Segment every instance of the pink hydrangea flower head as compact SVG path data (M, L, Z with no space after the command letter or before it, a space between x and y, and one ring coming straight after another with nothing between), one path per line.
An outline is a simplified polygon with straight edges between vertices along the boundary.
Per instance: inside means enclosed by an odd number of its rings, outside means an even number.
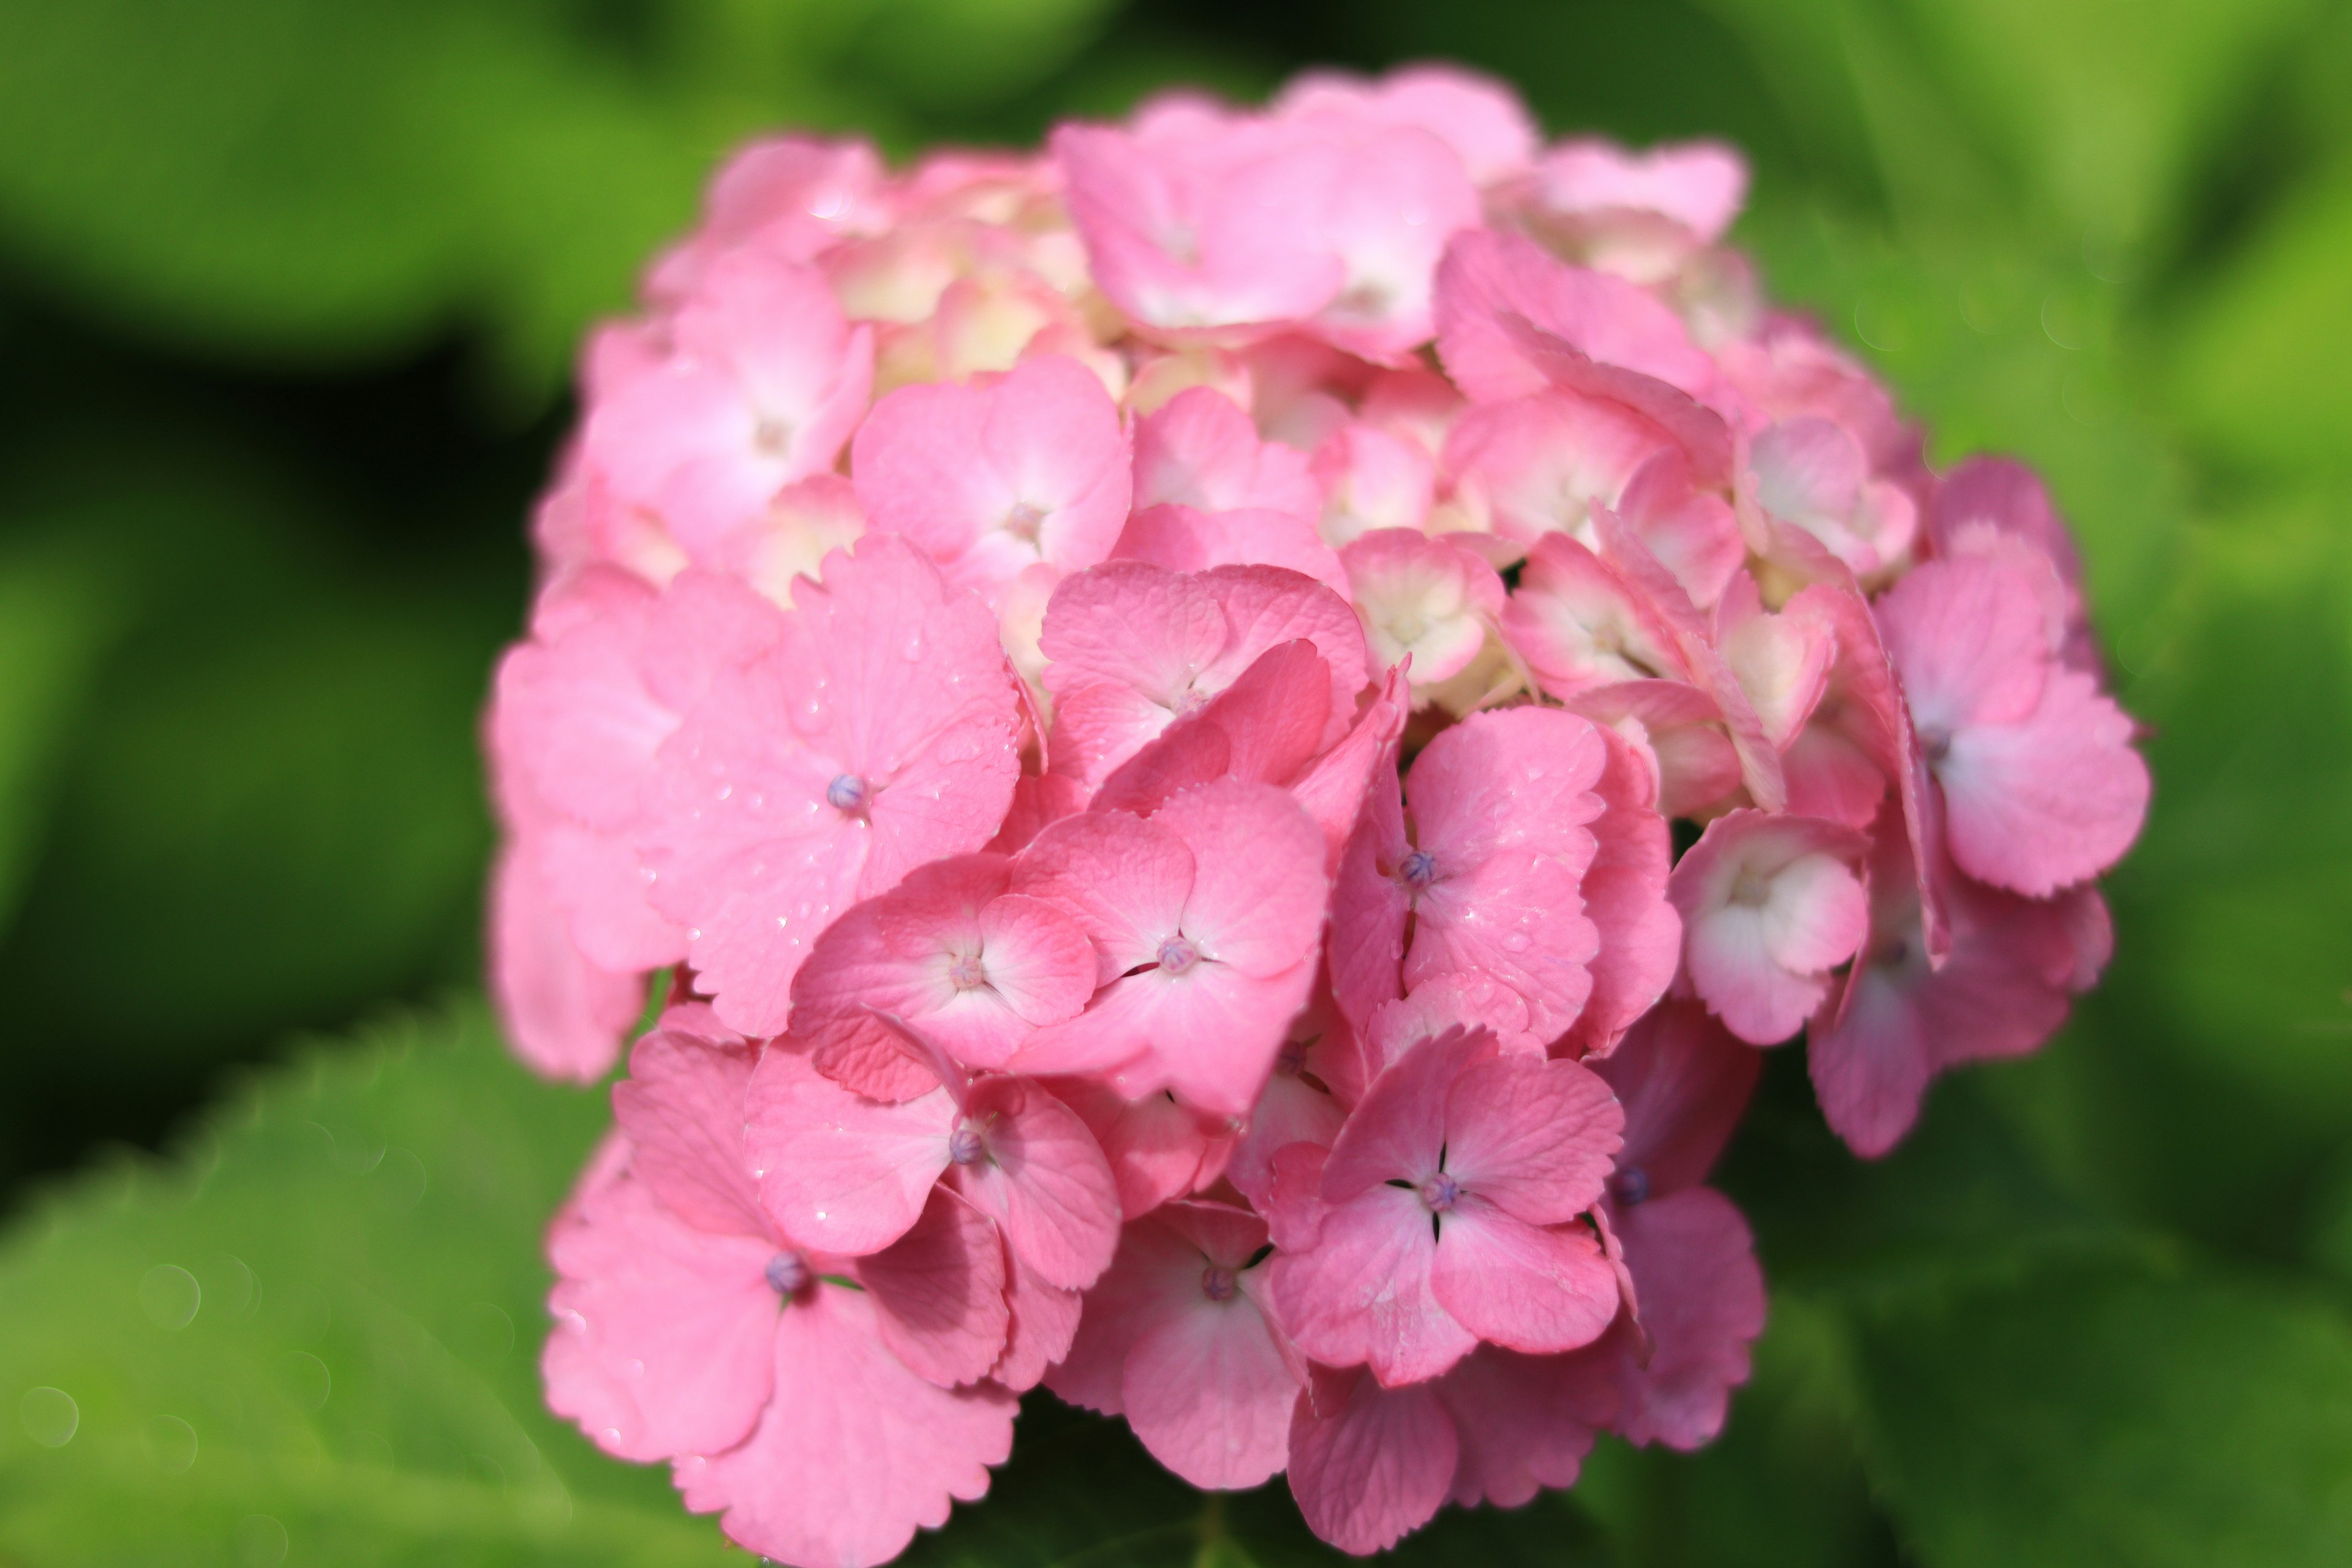
M1617 1312L1617 1285L1593 1230L1580 1217L1599 1197L1623 1125L1622 1112L1602 1081L1576 1062L1499 1052L1491 1034L1454 1030L1419 1045L1381 1075L1350 1115L1321 1167L1311 1245L1276 1253L1271 1281L1280 1318L1303 1352L1326 1365L1367 1365L1385 1387L1422 1382L1443 1373L1482 1341L1533 1354L1573 1350L1597 1339Z
M1003 821L1019 766L1020 704L990 616L973 596L948 586L929 561L895 536L877 535L826 561L824 585L803 584L779 641L758 658L725 673L690 719L662 745L660 781L667 809L642 837L656 908L688 927L690 960L729 1025L754 1035L778 1032L788 1018L791 980L824 928L859 900L887 889L923 861L980 848Z
M1831 972L1857 954L1869 931L1868 897L1861 876L1869 844L1861 835L1832 823L1743 809L1716 819L1675 867L1668 889L1685 926L1685 971L1694 990L1734 1034L1754 1045L1773 1045L1794 1035L1831 990Z

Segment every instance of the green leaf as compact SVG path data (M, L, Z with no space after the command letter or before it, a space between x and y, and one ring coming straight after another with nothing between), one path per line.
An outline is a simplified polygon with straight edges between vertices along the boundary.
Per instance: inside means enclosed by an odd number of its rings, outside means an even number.
M2170 1279L2116 1270L2066 1270L1951 1297L1922 1297L1859 1321L1857 1367L1871 1425L1873 1474L1910 1544L1928 1568L2074 1568L2097 1562L2186 1568L2238 1563L2284 1568L2352 1561L2352 1491L2341 1483L2352 1463L2352 1324L2340 1313L2269 1286L2207 1274Z
M14 1225L0 1253L0 1557L37 1565L330 1563L341 1565L541 1563L719 1564L733 1561L710 1521L686 1516L660 1471L609 1462L541 1407L535 1366L547 1284L538 1244L546 1221L608 1118L603 1097L537 1083L504 1056L478 1005L448 1016L381 1028L355 1047L311 1051L208 1116L186 1153L163 1166L142 1161L80 1179Z
M112 641L121 619L115 585L91 553L70 544L20 542L0 552L0 938L5 938L49 816L58 765L106 647Z
M2292 193L2221 267L2218 275L2189 299L2180 314L2167 385L2173 404L2191 437L2224 460L2265 470L2345 469L2344 432L2352 416L2352 292L2343 285L2342 258L2352 245L2352 162L2345 162Z

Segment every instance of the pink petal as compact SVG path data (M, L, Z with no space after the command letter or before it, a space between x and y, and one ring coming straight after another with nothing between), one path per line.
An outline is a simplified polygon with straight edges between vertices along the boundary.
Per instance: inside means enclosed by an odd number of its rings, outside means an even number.
M1559 1044L1563 1054L1607 1055L1628 1027L1654 1005L1673 980L1681 948L1682 921L1666 896L1673 855L1669 833L1655 796L1654 780L1632 742L1604 726L1599 731L1609 757L1596 792L1604 806L1592 826L1597 850L1579 889L1599 936L1600 948L1590 966L1591 992L1575 1024Z
M1211 1489L1239 1489L1257 1486L1285 1467L1292 1414L1300 1388L1272 1328L1249 1292L1237 1288L1223 1301L1205 1296L1196 1279L1189 1302L1141 1328L1126 1359L1122 1397L1127 1418L1140 1442L1166 1467L1192 1485Z
M988 1375L1005 1347L1010 1325L1006 1257L994 1224L961 1198L942 1187L934 1187L918 1223L890 1247L856 1262L856 1278L873 1300L880 1340L909 1370L941 1387L970 1384Z
M1334 879L1329 953L1332 989L1339 1009L1360 1030L1367 1026L1375 1008L1403 994L1402 969L1412 897L1397 872L1410 848L1392 749L1384 749L1374 764L1360 815L1344 847Z
M1294 1410L1288 1470L1289 1485L1307 1524L1323 1541L1360 1557L1383 1550L1429 1520L1449 1494L1459 1450L1454 1425L1433 1391L1426 1387L1384 1388L1371 1376L1341 1374L1329 1380L1336 1387L1320 1400L1301 1395Z
M1139 510L1171 501L1206 511L1272 510L1312 522L1321 510L1321 495L1303 456L1286 447L1261 439L1248 415L1231 399L1205 386L1184 389L1136 426L1134 507Z
M713 1234L763 1236L768 1227L743 1142L747 1100L754 1066L753 1052L740 1042L723 1044L665 1026L642 1037L631 1052L630 1078L614 1089L614 1119L634 1145L632 1171L679 1218Z
M1141 562L1192 574L1217 568L1253 565L1282 569L1312 579L1336 594L1345 595L1349 584L1338 555L1320 538L1310 522L1287 513L1259 510L1208 511L1171 503L1139 510L1129 519L1111 553L1115 559Z
M1723 1425L1732 1390L1746 1381L1750 1372L1749 1345L1764 1328L1766 1297L1748 1226L1735 1206L1713 1188L1695 1187L1617 1211L1617 1229L1641 1293L1641 1325L1652 1347L1645 1365L1627 1356L1619 1363L1618 1384L1622 1399L1614 1427L1635 1445L1659 1442L1688 1451L1713 1440Z
M1454 1082L1444 1100L1444 1168L1462 1186L1517 1219L1538 1226L1563 1223L1590 1207L1600 1195L1622 1137L1623 1115L1606 1082L1578 1062L1500 1056L1466 1068Z
M1075 360L1054 354L1024 360L993 385L940 384L904 387L881 399L859 431L853 450L853 470L860 502L876 527L905 534L966 581L987 585L1009 581L1020 567L1042 560L1071 571L1092 565L1107 557L1129 509L1128 441L1100 380Z
M1485 1502L1513 1509L1530 1501L1539 1491L1573 1486L1597 1434L1614 1416L1620 1400L1610 1378L1613 1364L1591 1352L1563 1356L1528 1357L1492 1346L1482 1346L1435 1384L1435 1391L1453 1421L1460 1447L1452 1500L1467 1507Z
M1013 1393L1023 1393L1041 1383L1050 1367L1068 1355L1081 1321L1083 1298L1079 1292L1052 1286L1023 1261L1007 1242L1003 1244L1008 1281L1006 1296L1011 1323L1003 1355L990 1373L992 1381Z
M1266 785L1230 779L1199 786L1170 800L1152 819L1189 845L1197 868L1181 913L1181 929L1205 957L1259 979L1286 974L1314 957L1328 885L1322 872L1324 840L1312 821L1285 792Z
M1455 1028L1421 1038L1378 1075L1349 1116L1323 1171L1320 1194L1328 1203L1345 1203L1391 1179L1416 1182L1436 1169L1447 1141L1448 1093L1466 1072L1496 1056L1496 1041L1486 1030Z
M1548 1227L1530 1226L1485 1204L1465 1199L1461 1206L1443 1216L1429 1277L1431 1289L1446 1312L1475 1337L1528 1353L1564 1352L1588 1345L1606 1330L1620 1306L1617 1280L1591 1229L1577 1222Z
M975 1086L964 1112L968 1120L982 1129L983 1156L974 1164L956 1167L959 1187L980 1209L999 1220L1013 1250L1048 1283L1068 1289L1089 1286L1112 1258L1121 1221L1116 1181L1093 1137L1079 1116L1043 1089L1011 1079L990 1079Z
M1314 1245L1302 1251L1278 1250L1269 1264L1274 1299L1282 1322L1301 1352L1315 1361L1335 1365L1368 1364L1384 1385L1394 1387L1438 1376L1475 1345L1478 1336L1451 1315L1433 1289L1432 1268L1441 1247L1431 1232L1431 1215L1414 1191L1377 1184L1325 1213Z
M1962 869L1992 884L2039 898L2098 874L2115 863L2137 837L2150 797L2150 779L2145 762L2131 746L2134 723L2113 701L2097 692L2093 678L2075 669L2054 668L2032 713L2019 723L1974 725L1953 731L1948 755L1932 765L1943 790L1950 852Z
M1011 886L1016 892L1055 907L1074 919L1097 949L1097 984L1107 984L1139 966L1157 963L1161 942L1177 931L1196 877L1193 854L1184 838L1162 819L1145 820L1122 812L1091 812L1058 821L1044 830L1016 861Z
M624 1175L584 1192L561 1215L550 1236L550 1257L559 1278L549 1302L555 1321L541 1359L549 1405L611 1454L641 1461L726 1448L750 1431L768 1396L778 1299L763 1274L777 1247L762 1235L714 1235L688 1226L664 1207L642 1184Z
M908 1371L880 1342L875 1307L864 1293L821 1283L782 1314L774 1337L772 1397L751 1438L725 1452L677 1460L674 1474L689 1510L724 1511L721 1526L738 1544L783 1562L871 1568L898 1555L918 1530L945 1523L953 1500L977 1500L988 1488L987 1468L1009 1457L1015 1400L994 1385L944 1390Z
M1165 1091L1129 1100L1106 1085L1089 1079L1053 1079L1048 1087L1086 1121L1112 1169L1125 1218L1133 1219L1192 1189L1215 1141L1198 1115L1180 1105Z
M1639 374L1696 397L1711 392L1717 374L1711 359L1692 342L1681 321L1653 296L1620 278L1564 265L1519 235L1474 229L1455 236L1438 271L1435 299L1440 355L1454 381L1477 403L1539 392L1549 383L1546 370L1530 362L1525 343L1504 324L1511 314L1590 361Z
M1625 1111L1625 1131L1615 1186L1622 1188L1636 1172L1641 1194L1654 1199L1702 1183L1738 1124L1762 1066L1760 1055L1732 1037L1698 1005L1669 999L1631 1029L1615 1053L1593 1068L1612 1086Z
M645 981L641 975L614 973L599 969L581 956L562 917L527 863L528 846L509 845L492 872L488 975L502 1023L518 1055L543 1076L589 1083L603 1078L618 1058L625 1033L644 1009Z
M932 1185L949 1164L949 1140L958 1110L945 1088L898 1105L870 1101L819 1076L803 1059L782 1048L765 1051L750 1087L746 1145L759 1181L763 1206L782 1232L805 1248L853 1257L878 1251L905 1234L920 1218Z
M1391 669L1381 689L1365 704L1348 733L1290 785L1291 793L1323 831L1327 848L1326 868L1336 877L1346 845L1361 812L1374 774L1386 763L1390 775L1395 772L1390 751L1401 735L1407 710L1402 672Z

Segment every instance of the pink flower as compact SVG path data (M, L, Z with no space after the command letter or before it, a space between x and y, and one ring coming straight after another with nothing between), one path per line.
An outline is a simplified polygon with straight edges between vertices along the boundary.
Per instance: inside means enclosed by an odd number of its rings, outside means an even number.
M1741 810L1716 819L1675 868L1668 892L1684 923L1685 973L1699 996L1740 1039L1758 1045L1773 1045L1794 1035L1831 990L1831 971L1857 954L1868 931L1869 901L1860 873L1869 847L1862 836L1831 822Z
M892 216L882 188L886 172L876 150L864 141L828 142L800 135L757 140L733 154L714 178L705 204L704 222L690 239L661 257L651 274L648 289L660 299L677 300L692 294L716 258L742 247L793 263L811 261L846 235L879 228Z
M1399 664L1409 658L1415 689L1435 687L1465 670L1484 648L1506 602L1506 589L1492 565L1444 539L1432 540L1414 531L1388 529L1361 535L1341 552L1357 611L1364 625L1372 662L1380 668Z
M1966 1061L2011 1058L2033 1051L2064 1022L2073 997L2095 984L2112 950L2112 931L2105 904L2095 889L2076 888L2044 901L2031 901L1949 875L1938 879L1946 892L1951 931L1949 955L1940 967L1931 966L1921 918L1919 886L1905 836L1884 822L1874 831L1871 939L1843 987L1832 992L1809 1029L1809 1064L1823 1113L1854 1152L1871 1159L1888 1152L1911 1127L1928 1082L1938 1072Z
M991 1076L968 1083L952 1075L928 1092L897 1104L869 1100L818 1074L803 1057L782 1047L767 1050L748 1089L743 1138L759 1181L760 1198L780 1232L809 1250L855 1257L880 1251L908 1232L935 1201L932 1189L942 1184L1002 1226L1010 1250L1050 1285L1070 1290L1089 1285L1109 1261L1120 1220L1116 1183L1084 1121L1043 1088L1018 1079Z
M1600 1195L1623 1120L1603 1082L1575 1062L1499 1053L1489 1033L1454 1031L1422 1043L1376 1079L1333 1143L1310 1201L1312 1218L1292 1215L1284 1228L1310 1227L1313 1240L1272 1260L1274 1301L1296 1344L1313 1360L1335 1366L1366 1365L1391 1388L1439 1376L1482 1341L1533 1354L1570 1350L1593 1342L1617 1311L1617 1285L1592 1231L1579 1218Z
M1326 898L1323 837L1304 810L1282 791L1265 784L1223 779L1181 792L1146 819L1118 811L1093 811L1053 824L1024 851L1014 870L1013 890L1062 909L1086 931L1096 950L1098 989L1084 1013L1037 1032L1013 1059L1024 1072L1105 1076L1131 1099L1169 1088L1185 1104L1213 1113L1239 1114L1256 1098L1289 1022L1313 983Z
M1017 773L1020 706L990 617L975 598L947 587L931 563L895 536L877 535L827 561L823 586L803 583L776 646L714 681L709 696L660 750L662 811L641 837L656 908L689 928L689 960L728 1025L756 1036L779 1032L786 1023L792 980L815 940L840 911L890 887L922 862L979 848L1003 821Z
M1341 864L1333 904L1332 978L1340 1006L1360 1025L1371 1007L1443 973L1484 974L1519 993L1538 1037L1553 1039L1573 1026L1593 994L1595 964L1621 956L1665 981L1648 948L1675 943L1671 921L1653 912L1663 903L1664 840L1644 832L1635 856L1650 865L1651 893L1614 915L1606 938L1585 906L1581 883L1602 852L1596 831L1609 807L1599 791L1611 764L1611 744L1591 722L1550 709L1520 708L1474 714L1433 740L1416 759L1401 802L1395 787L1378 782ZM1643 951L1623 950L1632 936Z
M1131 131L1066 126L1055 133L1052 149L1068 184L1069 205L1106 295L1137 321L1160 330L1244 329L1245 336L1296 323L1339 346L1376 360L1394 361L1430 336L1430 281L1447 237L1478 222L1477 193L1453 146L1419 124L1315 107L1272 121L1225 114L1188 100L1162 100L1139 113Z
M858 498L874 527L900 533L929 552L952 581L994 595L1026 568L1043 563L1069 572L1107 559L1127 517L1130 496L1129 447L1115 406L1094 374L1066 356L1029 359L986 384L941 384L904 387L881 399L856 435L851 457Z
M1139 562L1113 563L1081 574L1061 585L1048 606L1042 646L1049 659L1042 679L1056 703L1051 752L1055 770L1095 786L1170 724L1224 689L1276 644L1302 639L1311 642L1330 670L1331 700L1324 743L1344 732L1365 679L1364 637L1347 602L1297 574L1267 567L1231 566L1184 574Z
M655 511L690 556L699 556L793 481L828 470L865 412L872 381L871 330L848 327L821 274L740 252L714 259L667 325L667 352L599 394L582 436L585 456L626 502Z
M1591 542L1590 509L1617 504L1635 475L1654 457L1670 449L1669 440L1654 424L1613 400L1549 391L1475 406L1454 424L1445 444L1444 469L1458 491L1475 499L1498 537L1523 549L1549 532L1581 534Z
M1277 443L1262 441L1247 414L1230 398L1204 385L1182 391L1137 422L1134 444L1134 505L1139 510L1172 502L1207 512L1273 511L1312 523L1321 510L1321 494L1302 454Z
M1335 547L1343 547L1370 531L1394 529L1422 530L1428 520L1435 492L1435 467L1429 450L1412 439L1370 424L1351 421L1336 430L1316 448L1312 474L1322 489L1320 535Z
M644 1012L646 985L641 975L601 970L580 954L562 910L550 900L524 842L510 845L500 856L491 874L488 972L490 987L509 1037L526 1063L544 1077L592 1083L603 1078L617 1058L624 1032Z
M1066 1400L1124 1417L1146 1447L1176 1475L1204 1489L1237 1489L1257 1486L1285 1467L1293 1415L1304 1372L1265 1305L1266 1225L1250 1211L1210 1202L1175 1202L1127 1226L1112 1266L1087 1297L1086 1313L1069 1357L1049 1375L1048 1384Z
M1001 1068L1034 1030L1076 1015L1096 990L1096 957L1084 931L1058 909L1009 891L1012 862L1005 857L982 854L952 858L919 867L893 889L856 905L821 934L793 985L792 1027L821 1071L870 1096L895 1100L930 1087L938 1074L905 1049L900 1030L912 1028L967 1068ZM889 1015L899 1026L885 1026L877 1015Z
M1611 1425L1631 1442L1693 1449L1711 1440L1721 1428L1731 1392L1749 1376L1749 1346L1765 1325L1765 1288L1746 1222L1727 1198L1702 1184L1740 1119L1760 1068L1760 1058L1688 1002L1667 1002L1645 1017L1598 1071L1625 1107L1625 1136L1603 1206L1634 1288L1633 1314L1619 1322L1615 1373L1621 1405Z
M943 1523L952 1500L977 1499L1010 1449L1013 1398L984 1376L1006 1339L1005 1258L985 1219L946 1192L895 1249L855 1261L797 1251L762 1216L737 1141L750 1050L674 1034L656 1034L637 1048L644 1091L619 1103L626 1133L610 1142L554 1226L550 1250L560 1278L549 1303L557 1321L542 1360L550 1403L607 1450L629 1458L671 1460L690 1510L723 1512L727 1533L748 1548L794 1563L886 1563L922 1527Z
M2097 689L2094 676L2062 661L2036 576L2010 560L1961 557L1922 564L1874 605L1928 769L1940 789L1950 855L1963 871L1985 882L2038 899L2101 873L2120 858L2137 834L2150 793L2147 765L2131 746L2133 721Z
M1547 214L1578 216L1604 223L1645 215L1671 221L1685 232L1690 245L1710 245L1720 239L1744 202L1748 183L1746 162L1730 147L1706 142L1667 144L1637 154L1599 139L1585 138L1561 142L1545 153L1538 171L1540 205Z
M1767 513L1813 534L1858 574L1867 576L1892 568L1910 547L1917 527L1917 507L1910 495L1897 485L1870 477L1867 454L1854 436L1838 424L1817 416L1802 416L1774 423L1755 435L1749 447L1748 471L1754 500Z
M1326 115L1420 128L1436 134L1456 152L1470 177L1482 186L1523 170L1535 156L1538 133L1528 113L1509 88L1491 79L1451 66L1427 65L1400 68L1375 80L1332 71L1310 71L1294 79L1273 101L1276 114L1289 120Z

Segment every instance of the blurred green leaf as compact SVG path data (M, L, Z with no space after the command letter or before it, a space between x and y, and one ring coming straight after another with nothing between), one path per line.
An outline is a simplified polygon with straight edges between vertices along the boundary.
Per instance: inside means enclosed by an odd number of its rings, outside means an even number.
M87 551L67 543L22 542L0 552L0 938L5 938L49 816L59 760L70 732L79 725L100 655L120 627L116 586Z
M2352 1550L2352 1327L2342 1315L2268 1284L2201 1275L2170 1280L2126 1271L2068 1269L1949 1297L1921 1297L1859 1320L1858 1366L1872 1432L1872 1471L1909 1544L1930 1568L2075 1568L2096 1562L2195 1568L2231 1563L2281 1568L2346 1562Z
M2301 187L2222 265L2217 277L2188 300L2181 312L2167 390L2190 436L2224 459L2262 469L2344 471L2347 428L2352 422L2352 289L2345 287L2343 258L2352 245L2352 162Z
M541 1405L535 1365L546 1285L537 1237L608 1117L602 1097L536 1083L503 1055L478 1007L380 1030L356 1047L313 1051L297 1067L272 1072L207 1120L188 1152L165 1166L141 1162L88 1176L39 1205L0 1242L0 1556L39 1565L241 1563L277 1545L287 1562L346 1564L692 1563L733 1562L710 1521L687 1517L660 1472L604 1460Z

